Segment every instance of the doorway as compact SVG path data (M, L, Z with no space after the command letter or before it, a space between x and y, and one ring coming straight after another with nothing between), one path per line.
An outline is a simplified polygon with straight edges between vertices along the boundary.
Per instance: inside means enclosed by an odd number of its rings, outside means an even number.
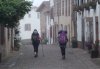
M95 32L96 36L96 40L99 40L99 30L98 23L97 21L95 27L96 25L95 29L96 27L95 31L97 32Z

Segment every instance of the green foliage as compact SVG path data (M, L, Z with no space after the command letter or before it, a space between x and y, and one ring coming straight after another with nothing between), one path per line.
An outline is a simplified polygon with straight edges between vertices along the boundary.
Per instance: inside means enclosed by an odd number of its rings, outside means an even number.
M86 10L90 10L90 7L88 3L84 3L84 5L83 3L84 7Z
M77 11L78 13L79 9L78 7L80 6L74 5L73 7L73 11Z
M18 51L19 50L21 41L19 39L15 38L14 41L14 50Z
M1 24L8 27L13 27L17 26L18 23L20 19L22 19L27 12L30 11L32 3L24 0L0 0L0 24Z
M90 1L92 2L89 2L89 5L92 7L90 8L96 9L96 3L98 2L94 1Z
M42 44L47 44L48 43L48 39L46 38L44 38L41 43Z

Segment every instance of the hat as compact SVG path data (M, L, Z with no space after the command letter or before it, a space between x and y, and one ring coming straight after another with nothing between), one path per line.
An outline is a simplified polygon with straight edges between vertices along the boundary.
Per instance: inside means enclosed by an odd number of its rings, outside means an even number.
M37 31L35 28L34 31Z

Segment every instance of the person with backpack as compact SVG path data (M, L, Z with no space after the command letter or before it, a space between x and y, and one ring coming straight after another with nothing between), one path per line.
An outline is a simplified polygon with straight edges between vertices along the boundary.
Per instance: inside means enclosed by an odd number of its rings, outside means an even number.
M35 53L34 57L38 57L38 48L40 43L40 39L38 31L35 29L34 30L31 37L33 48L34 46L34 55Z
M62 30L58 32L58 40L61 51L62 57L62 59L65 59L65 52L67 41L68 41L67 36L67 31Z

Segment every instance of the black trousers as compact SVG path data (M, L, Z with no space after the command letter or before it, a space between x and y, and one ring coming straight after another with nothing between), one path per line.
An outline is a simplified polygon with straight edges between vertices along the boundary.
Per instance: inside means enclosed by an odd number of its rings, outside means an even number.
M39 43L37 41L33 41L32 44L33 44L34 52L38 53L38 51Z
M38 53L38 46L33 46L34 48L34 52Z
M60 47L62 56L65 56L65 47Z

